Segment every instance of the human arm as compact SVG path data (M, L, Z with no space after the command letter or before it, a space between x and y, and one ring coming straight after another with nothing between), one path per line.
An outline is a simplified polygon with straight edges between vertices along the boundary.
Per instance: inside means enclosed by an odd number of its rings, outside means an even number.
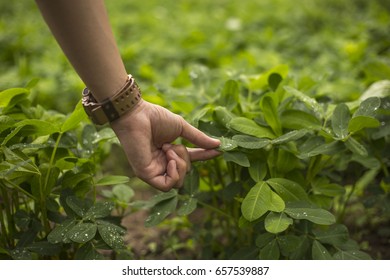
M136 175L146 182L159 189L166 191L174 187L180 187L183 183L186 172L188 171L193 160L206 160L216 156L220 153L214 150L220 144L219 140L211 138L189 124L181 117L157 105L141 100L131 111L111 123L111 126L120 140L130 164ZM78 74L94 95L97 101L103 101L109 98L121 88L127 79L127 73L122 60L111 29L103 0L36 0L42 14L56 39ZM178 137L183 137L199 147L198 149L188 149L183 146L170 144Z

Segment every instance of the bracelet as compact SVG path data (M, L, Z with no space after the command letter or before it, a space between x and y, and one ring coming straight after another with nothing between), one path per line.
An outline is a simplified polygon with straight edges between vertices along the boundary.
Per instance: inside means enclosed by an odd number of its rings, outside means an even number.
M133 75L128 75L125 85L116 93L111 97L107 99L100 103L96 100L91 91L87 88L84 89L82 93L82 104L85 111L93 123L98 125L102 125L108 122L114 121L133 109L138 103L141 99L141 91L139 87L132 76Z

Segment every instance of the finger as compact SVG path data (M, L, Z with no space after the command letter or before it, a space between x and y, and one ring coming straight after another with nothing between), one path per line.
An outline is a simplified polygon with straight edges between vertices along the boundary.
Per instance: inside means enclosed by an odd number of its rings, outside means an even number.
M190 171L191 167L191 161L189 153L187 149L184 145L165 144L164 144L162 148L164 152L166 152L171 149L182 159L186 162L186 172Z
M190 156L190 161L202 161L211 159L218 156L222 154L221 152L213 149L192 148L191 148L188 148L189 158Z
M197 146L203 148L208 149L212 149L216 148L220 146L220 140L212 138L208 136L204 133L199 130L188 123L183 119L182 120L182 131L181 136Z
M145 181L154 187L160 190L165 192L168 191L178 184L180 177L177 168L176 161L174 160L170 160L167 165L166 174L156 176Z
M179 188L183 186L185 177L188 170L187 165L187 163L183 158L179 157L177 153L172 149L171 149L166 152L167 157L167 160L174 160L176 163L177 171L179 175L179 179L177 183L174 187L175 187ZM186 151L185 152L187 155L189 161L189 159L188 152Z

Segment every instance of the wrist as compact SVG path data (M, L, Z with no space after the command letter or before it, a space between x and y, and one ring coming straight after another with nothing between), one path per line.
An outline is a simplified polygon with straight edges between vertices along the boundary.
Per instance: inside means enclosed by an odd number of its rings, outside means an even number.
M98 102L92 92L86 87L83 91L82 104L87 114L94 123L98 125L102 125L108 122L113 122L134 109L142 99L141 96L141 91L134 78L129 74L125 83L120 89L110 97L106 99L101 102Z

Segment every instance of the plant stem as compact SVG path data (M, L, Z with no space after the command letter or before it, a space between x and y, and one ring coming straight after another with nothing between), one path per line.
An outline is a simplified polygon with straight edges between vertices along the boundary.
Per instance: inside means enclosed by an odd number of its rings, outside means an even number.
M56 152L58 148L61 138L63 134L59 133L51 156L48 169L46 174L45 179L43 186L41 184L40 193L40 205L42 216L42 222L45 228L45 231L47 235L50 231L50 226L49 221L47 216L46 195L49 180L52 168L54 163Z
M213 206L200 201L198 201L198 204L202 205L202 206L211 210L214 212L218 213L219 214L228 218L234 218L231 215L227 214L219 209Z

